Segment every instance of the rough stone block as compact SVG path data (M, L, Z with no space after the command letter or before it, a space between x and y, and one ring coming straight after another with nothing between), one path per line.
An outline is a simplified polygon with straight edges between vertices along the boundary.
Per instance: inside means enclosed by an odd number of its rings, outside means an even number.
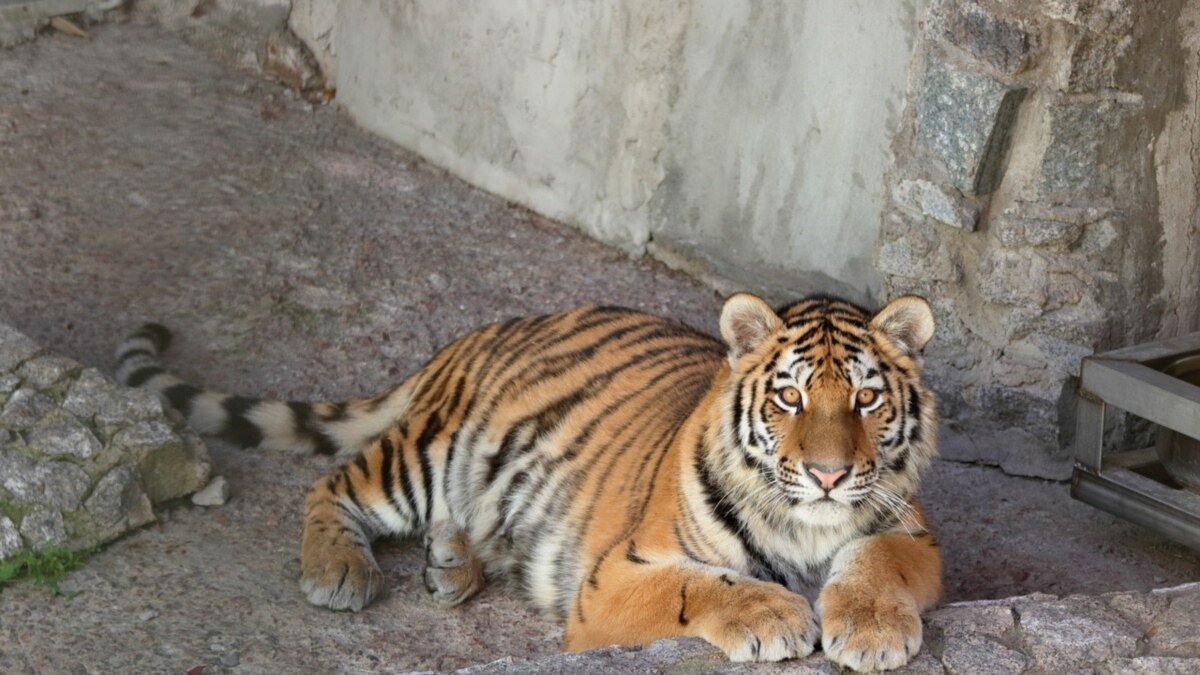
M22 547L22 540L16 526L11 519L0 513L0 560L5 559L14 552Z
M39 508L32 511L25 516L21 523L20 532L26 543L28 548L39 551L51 545L58 546L64 545L67 540L67 536L62 515L58 510Z
M1099 665L1096 671L1097 675L1194 675L1200 672L1200 658L1185 658L1142 656L1128 659L1116 659Z
M1139 633L1111 609L1095 598L1075 596L1055 602L1019 605L1024 652L1032 657L1041 671L1063 673L1084 669L1093 664L1134 656L1138 646Z
M145 390L122 387L93 368L84 369L79 378L69 388L62 407L81 418L104 424L114 424L131 420L144 420L163 416L163 408L160 400L152 393Z
M1025 655L979 635L948 639L943 649L942 660L948 675L1017 675L1025 670L1029 660Z
M1107 182L1111 177L1107 167L1101 165L1100 150L1128 112L1131 105L1107 99L1079 101L1070 100L1053 105L1050 110L1050 139L1042 160L1042 190L1047 193L1064 193L1084 191L1100 191L1109 187Z
M50 414L27 434L27 444L33 449L54 457L70 456L83 460L89 459L100 452L104 447L95 435L74 417L64 412Z
M1200 620L1200 589L1196 589L1172 598L1167 609L1152 622L1149 631L1149 651L1155 655L1200 658L1200 631L1198 627Z
M0 322L0 372L6 372L12 370L24 361L30 358L40 351L40 347L35 342L13 328Z
M877 265L879 270L886 275L929 281L956 281L959 277L960 271L947 250L939 244L937 237L918 226L911 229L895 240L886 242L879 247L877 255Z
M990 252L982 259L979 267L980 279L980 293L986 299L997 304L1017 306L1037 310L1044 306L1047 301L1046 289L1049 265L1044 257L1023 252L1016 252L999 249Z
M85 507L98 527L111 529L116 528L121 531L154 522L155 518L150 501L141 487L137 472L128 465L122 465L113 469L101 479L85 503Z
M91 486L89 477L83 470L70 462L56 461L37 463L30 457L9 447L0 451L0 484L16 499L26 503L47 506L60 510L71 511L78 508Z
M934 154L946 167L954 184L962 193L974 195L990 193L999 182L1013 122L1026 91L989 76L957 69L931 55L927 62L917 101L917 140Z
M48 355L35 358L25 362L16 370L16 376L38 389L47 389L71 371L79 369L79 364L69 358L53 355Z
M961 2L942 2L935 12L939 15L937 23L943 38L950 43L968 52L977 59L1006 75L1014 75L1026 70L1033 64L1041 42L1037 28L1026 23L997 16L978 4Z
M964 604L940 609L929 614L927 621L934 634L940 634L946 637L963 637L969 635L977 635L1000 638L1015 626L1015 617L1011 608L1005 605L980 605ZM939 433L939 442L944 436Z
M12 428L24 428L34 424L51 411L55 409L55 404L52 398L36 390L27 387L23 387L12 393L0 414L0 426L6 426Z
M970 232L976 229L978 217L978 209L971 204L954 187L939 185L927 180L917 179L915 180L902 180L896 183L892 190L893 197L899 204L940 222Z

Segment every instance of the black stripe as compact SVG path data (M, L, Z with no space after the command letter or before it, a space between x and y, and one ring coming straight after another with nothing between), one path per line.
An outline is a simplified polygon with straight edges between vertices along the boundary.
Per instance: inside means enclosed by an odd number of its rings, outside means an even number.
M422 477L425 494L425 510L424 515L427 520L432 518L433 502L433 473L429 456L430 445L438 433L443 429L444 422L439 412L435 411L431 414L426 426L417 440L415 448Z
M129 359L134 357L143 356L153 358L157 356L156 352L150 349L144 348L134 348L123 352L117 362L118 366L122 364Z
M129 386L136 387L140 386L150 379L166 372L161 366L148 366L139 369L130 374L126 379L125 383Z
M294 426L297 431L314 442L315 446L314 452L318 454L327 455L337 454L339 448L332 438L322 429L318 425L317 415L310 404L292 401L286 403L292 412Z
M388 502L400 515L406 515L402 509L396 494L395 476L392 465L395 459L395 448L389 434L385 433L379 440L381 452L381 479Z
M650 564L648 560L638 555L636 548L636 543L631 540L629 545L627 548L625 557L629 562L640 565Z
M157 350L160 352L166 349L170 344L172 337L171 332L165 326L155 323L148 323L143 325L136 331L132 334L128 336L127 341L135 339L144 338L150 340Z
M224 401L223 405L226 415L225 423L219 434L221 437L246 447L253 447L259 445L263 439L262 429L245 417L249 410L259 403L258 400L236 396L231 396Z
M413 486L405 455L406 447L402 446L397 449L396 455L398 462L398 471L400 478L400 482L401 490L409 506L414 520L419 521L421 517L420 513L418 509Z
M680 590L681 602L681 606L678 617L679 624L685 626L690 622L686 616L687 602L687 585L685 581L681 586Z
M193 400L203 392L200 389L194 386L184 383L180 383L172 386L163 391L163 395L167 398L171 406L177 410L186 417L190 416L192 404Z

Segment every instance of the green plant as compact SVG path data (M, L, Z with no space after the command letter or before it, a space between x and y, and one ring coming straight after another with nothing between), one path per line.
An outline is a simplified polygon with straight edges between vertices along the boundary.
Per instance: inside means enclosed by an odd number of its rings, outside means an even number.
M47 587L56 596L68 598L74 597L78 592L63 591L57 586L67 573L81 566L94 551L94 548L80 551L73 551L53 546L49 546L38 552L23 550L16 551L8 558L0 561L0 588L7 584L22 580L28 580L33 583Z

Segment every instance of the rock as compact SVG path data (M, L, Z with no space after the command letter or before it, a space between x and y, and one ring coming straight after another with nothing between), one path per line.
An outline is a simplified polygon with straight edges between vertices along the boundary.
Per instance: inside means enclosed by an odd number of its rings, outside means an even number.
M139 422L120 431L113 438L113 444L125 451L131 452L135 458L140 459L150 451L163 445L180 441L171 426L162 421L154 420Z
M81 367L78 363L66 357L48 355L32 359L22 364L16 372L18 376L33 387L39 389L47 389L67 374Z
M955 186L961 193L975 195L990 193L999 183L1002 166L1017 109L1025 94L1025 90L1011 86L992 77L960 70L929 54L917 101L917 141L932 152L946 167Z
M102 450L103 446L93 433L74 417L64 412L59 411L50 414L27 434L27 443L29 447L53 457L72 457L83 460L91 458Z
M1080 239L1085 227L1080 224L1045 219L1017 217L1006 215L1002 215L991 222L998 238L1003 245L1011 247L1027 245L1056 250L1065 250Z
M1200 587L1171 598L1168 608L1152 622L1148 631L1150 653L1154 655L1200 658Z
M99 482L85 503L85 508L99 526L106 528L123 525L122 531L142 526L155 520L151 504L140 485L136 471L130 465L120 465L107 473Z
M1037 310L1047 303L1046 288L1048 281L1048 262L1043 256L1029 252L1016 252L1000 249L989 251L981 260L979 267L979 291L984 298L991 302Z
M1015 618L1012 610L1008 605L992 604L960 603L931 612L926 618L932 633L948 637L961 637L972 635L1000 638L1015 626Z
M22 521L20 529L21 533L31 549L39 551L50 545L60 546L66 543L67 538L62 515L59 511L44 509L35 509L26 515Z
M24 361L32 357L39 352L40 348L35 342L6 324L0 323L0 372L11 371Z
M36 390L24 386L11 394L0 415L0 426L15 427L27 427L34 424L51 411L55 409L55 401L48 396Z
M1131 110L1131 106L1115 100L1077 102L1073 101L1062 102L1050 107L1050 139L1042 159L1042 190L1047 193L1066 193L1084 191L1099 191L1107 188L1113 173L1100 163L1100 150L1103 144Z
M82 469L68 462L51 461L40 464L22 453L7 449L0 451L0 483L15 499L32 504L48 506L63 511L73 511L78 508L91 486L89 477Z
M981 5L962 2L946 2L941 5L944 15L939 22L942 35L946 41L968 52L978 60L986 63L1004 75L1014 75L1026 70L1033 64L1035 55L1041 43L1037 29L1024 22L1005 19L994 15Z
M1182 658L1143 656L1129 659L1115 659L1098 666L1096 671L1097 675L1194 675L1200 672L1200 658Z
M956 281L960 275L960 271L946 250L937 246L936 241L931 242L929 238L918 231L913 231L910 235L885 243L880 246L877 256L877 265L882 272L899 277L905 277L930 281Z
M21 381L17 376L8 373L0 374L0 395L4 394L8 394L14 391L20 385Z
M229 488L226 479L222 476L215 476L207 486L193 494L191 498L192 503L201 506L219 506L225 504L229 497Z
M972 635L964 637L955 637L947 640L942 655L942 661L948 675L1016 675L1023 672L1029 660L1025 655L984 637Z
M5 560L13 553L22 548L23 544L22 539L13 521L3 514L0 514L0 560Z
M146 390L122 387L93 368L84 369L80 376L69 388L62 407L84 420L94 420L100 424L111 425L134 420L146 420L160 417L164 414L161 402L155 394Z
M1055 602L1019 604L1020 624L1025 651L1043 672L1070 672L1113 659L1131 657L1137 652L1139 633L1115 612L1096 598L1075 596ZM1188 628L1195 635L1194 624Z
M950 186L942 186L926 180L901 180L893 187L892 196L898 203L935 220L969 232L975 231L978 218L978 210L963 198L962 194Z

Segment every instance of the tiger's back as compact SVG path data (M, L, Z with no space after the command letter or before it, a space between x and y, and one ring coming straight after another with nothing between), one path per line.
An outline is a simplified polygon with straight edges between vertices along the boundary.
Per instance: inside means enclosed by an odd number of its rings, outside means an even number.
M590 561L638 518L637 503L646 499L671 440L707 390L724 356L720 343L681 324L650 315L609 307L586 307L564 314L511 320L476 331L448 346L414 377L410 407L386 436L390 442L382 477L360 462L347 465L345 478L364 491L376 485L395 486L385 494L387 507L412 530L422 530L428 523L449 520L465 531L489 572L508 572L540 610L564 618Z

